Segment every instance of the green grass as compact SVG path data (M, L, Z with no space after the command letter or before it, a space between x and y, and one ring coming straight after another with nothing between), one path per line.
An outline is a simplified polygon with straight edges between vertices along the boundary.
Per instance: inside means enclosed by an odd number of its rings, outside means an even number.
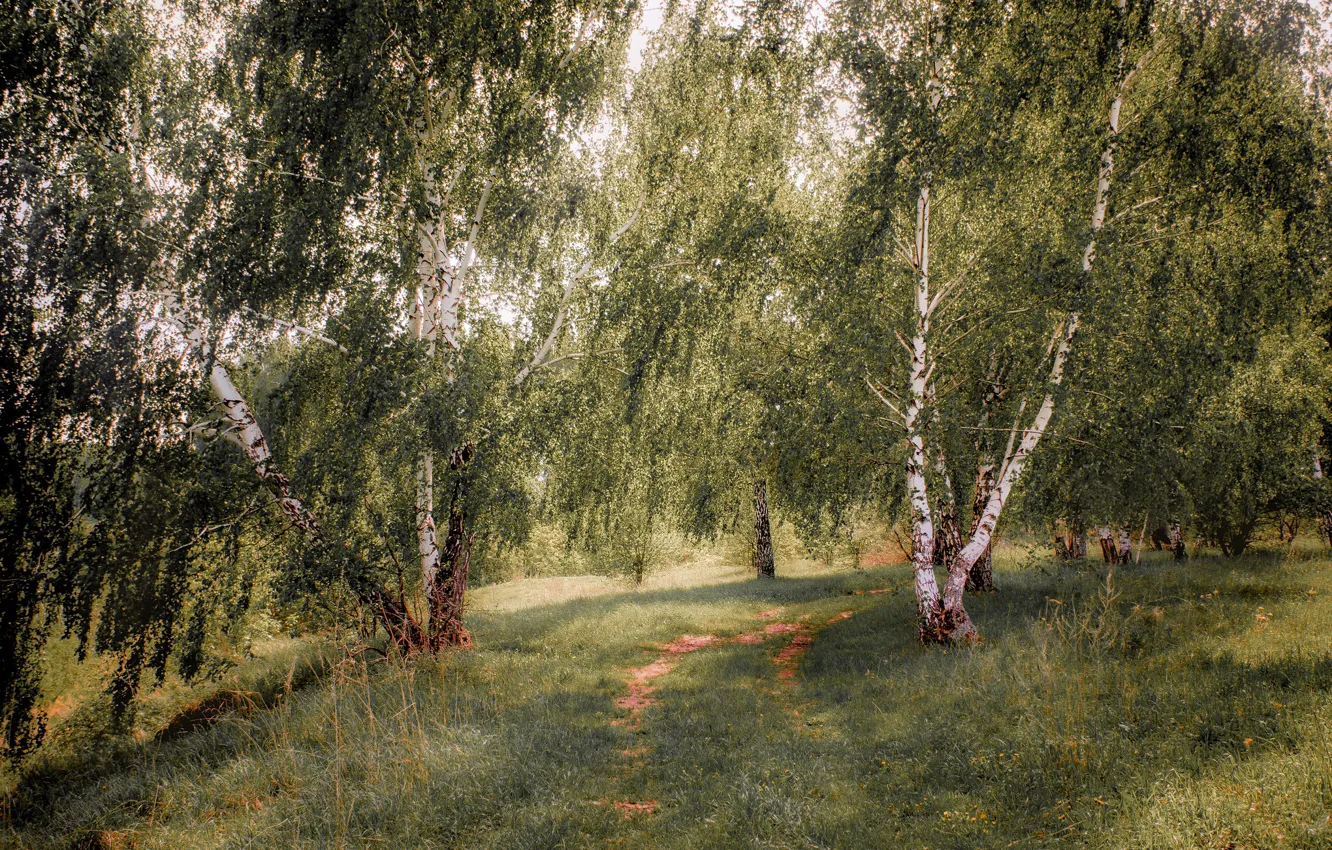
M643 590L610 592L594 581L586 598L568 581L552 603L535 584L489 590L490 608L469 615L478 649L405 665L349 656L276 704L170 741L123 746L114 765L91 771L70 762L31 777L10 797L0 842L25 847L101 847L827 848L1328 848L1332 843L1332 565L1321 551L1202 560L1181 566L1153 555L1106 580L1098 563L1079 570L1001 557L998 593L969 598L968 606L987 639L980 647L947 651L921 647L914 638L909 574L903 565L859 572L802 565L773 583L739 579L720 567L708 585L697 567L676 585L664 574ZM772 661L790 634L756 644L726 642L680 656L636 724L614 725L630 671L658 658L660 646L684 634L733 636L775 621L824 624L845 610L854 614L821 628L787 680ZM613 804L652 801L656 812L628 814Z

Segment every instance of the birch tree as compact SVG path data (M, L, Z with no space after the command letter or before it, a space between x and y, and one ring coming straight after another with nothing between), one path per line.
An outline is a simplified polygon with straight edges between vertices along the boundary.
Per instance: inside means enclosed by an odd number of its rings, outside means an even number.
M984 88L996 62L1013 61L1009 43L1033 25L1024 8L1004 13L1003 24L969 32L987 36L970 45L956 39L972 24L961 12L945 9L905 7L897 24L886 27L879 43L852 42L853 57L861 63L860 78L871 98L889 78L910 94L895 113L876 103L871 107L882 115L893 115L908 128L884 127L911 158L910 176L915 183L915 212L910 241L899 236L897 253L914 277L910 340L900 337L910 356L904 393L899 393L871 374L865 378L907 436L906 488L910 498L918 610L923 640L970 640L976 633L961 601L972 569L989 547L1002 510L1053 417L1068 358L1082 318L1077 298L1048 334L1043 356L1037 359L1031 395L1014 393L1006 450L999 462L992 491L974 501L979 508L970 538L951 561L946 582L940 590L931 569L936 530L930 512L929 457L921 413L932 402L935 383L955 377L939 375L930 337L942 301L951 294L947 286L932 286L931 266L937 252L931 235L934 201L941 180L931 167L946 151L964 151L970 142L962 131L978 116L963 109L941 120L940 109L954 89L967 93L959 98L970 104ZM1109 17L1097 21L1105 28L1087 41L1092 45L1108 38L1118 65L1102 120L1106 129L1098 155L1096 189L1090 201L1090 226L1081 246L1073 292L1088 292L1099 238L1108 216L1123 102L1145 58L1129 56L1129 12L1118 3ZM981 111L985 119L1017 122L1004 144L1020 146L1030 143L1032 130L1065 116L1023 113L1020 105L1011 113ZM1087 98L1102 90L1095 79L1075 80L1070 93ZM955 286L962 287L971 263L956 257ZM1052 22L1044 16L1034 19L1041 28ZM1004 110L1004 97L987 98Z
M1192 444L1203 418L1236 370L1248 368L1267 334L1288 336L1327 300L1319 271L1321 179L1315 173L1320 137L1303 129L1316 120L1301 68L1308 23L1274 9L1262 14L1236 7L1202 16L1197 10L1175 9L1156 18L1158 49L1150 68L1153 109L1136 114L1123 156L1122 208L1106 226L1127 249L1110 255L1103 285L1116 297L1098 297L1094 322L1116 332L1090 336L1080 352L1078 388L1069 395L1067 413L1052 435L1053 445L1038 464L1023 512L1033 521L1082 513L1098 522L1190 520L1195 514L1194 487L1207 485L1187 458L1204 456ZM1240 149L1263 151L1256 159L1225 154ZM1241 441L1219 467L1249 451ZM1095 382L1094 375L1117 376L1114 382ZM1303 472L1288 481L1293 485L1308 478Z

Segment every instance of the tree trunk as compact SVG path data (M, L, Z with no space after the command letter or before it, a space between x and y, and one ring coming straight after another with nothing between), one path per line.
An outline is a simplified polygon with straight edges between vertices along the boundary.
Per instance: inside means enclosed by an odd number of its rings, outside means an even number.
M763 478L754 482L754 506L755 544L753 554L753 566L758 578L775 578L775 563L766 493L766 484Z
M416 508L416 526L418 550L421 570L423 591L427 599L433 598L439 563L440 555L433 513L434 509L433 490L433 452L428 448L423 451L418 470L418 480Z
M943 490L943 495L937 499L936 504L938 519L932 565L936 567L947 567L961 547L960 529L957 506L945 453L940 443L936 457L936 467ZM937 406L933 412L934 422L938 424L938 411ZM932 398L935 392L932 386L929 392Z
M918 212L915 235L915 265L917 273L916 302L917 325L909 347L911 358L909 385L910 400L902 419L908 443L907 474L907 488L911 505L913 534L912 541L913 574L923 638L938 607L938 588L933 569L933 556L936 539L930 508L926 478L926 460L920 416L924 409L932 364L929 358L927 343L932 308L929 289L929 258L930 186L922 183L918 196Z
M324 539L317 519L293 493L289 480L275 466L260 425L221 362L215 359L200 330L188 328L180 314L180 303L173 297L167 304L168 320L183 332L187 341L208 370L210 386L224 414L222 435L240 448L250 462L259 480L270 492L291 525L308 536L316 553L326 554ZM423 645L424 635L402 599L395 599L380 588L369 585L359 573L346 576L349 586L363 608L371 612L396 646L405 653L415 651Z
M1178 522L1173 522L1169 525L1170 547L1175 560L1183 560L1186 556L1186 548L1182 534L1182 530Z
M1075 308L1055 330L1047 356L1053 356L1046 391L1036 415L1029 426L1021 431L1021 439L1015 449L1006 450L1003 466L971 540L958 554L950 568L940 604L930 611L922 628L922 639L952 643L965 643L977 639L977 631L963 605L963 599L972 569L989 547L1001 512L1011 491L1048 426L1054 411L1056 389L1061 383L1068 355L1080 323L1080 314ZM1096 196L1092 214L1091 235L1083 251L1082 266L1084 275L1090 275L1095 258L1097 239L1105 223L1111 186L1115 171L1114 156L1124 95L1133 76L1146 60L1145 56L1129 74L1120 76L1108 115L1109 136L1100 159ZM1026 404L1020 406L1010 437L1016 438L1024 409ZM1120 16L1125 14L1126 0L1116 0ZM1122 39L1118 45L1122 61L1125 46Z
M1064 561L1070 560L1071 557L1065 536L1056 531L1054 539L1055 556L1057 560Z
M240 448L263 485L271 493L282 512L293 526L317 541L321 538L318 521L293 494L288 478L274 467L271 453L259 423L205 336L203 329L190 323L184 315L183 306L176 294L169 294L163 306L163 320L181 333L189 349L207 372L210 387L224 416L219 434Z
M1243 531L1236 531L1223 534L1219 542L1224 556L1237 558L1242 555L1246 548L1249 541L1249 534Z
M932 559L932 565L938 567L947 567L961 547L960 527L955 504L951 498L942 498L937 501L938 523L935 538L935 547Z
M1086 535L1080 519L1075 516L1070 525L1068 548L1071 559L1085 559L1087 554L1087 544Z
M456 473L449 511L449 520L441 567L428 597L430 613L428 644L431 649L436 650L447 647L467 647L471 645L471 637L462 624L465 591L470 564L470 554L474 536L466 531L466 519L463 503L465 488L464 473L475 452L474 444L467 442L458 447L450 454L449 468Z
M1055 402L1053 389L1045 395L1029 427L1023 430L1021 439L1012 450L1007 452L1004 464L970 541L958 554L950 567L941 602L931 614L922 630L923 640L950 643L965 643L977 640L978 634L963 604L963 598L971 571L990 547L998 520L1009 495L1024 471L1029 458L1039 443L1053 415ZM1079 322L1075 313L1061 329L1062 340L1057 334L1052 341L1052 360L1049 381L1052 388L1061 385L1066 360ZM1017 434L1015 421L1013 436ZM1023 414L1020 406L1018 416Z
M1117 553L1111 528L1107 525L1103 525L1099 531L1099 541L1104 562L1111 565L1117 561Z
M982 457L978 463L976 484L974 490L970 536L974 537L986 505L994 488L994 478L995 464L993 455ZM994 590L991 546L988 543L968 572L965 589L974 592L989 592Z
M1153 530L1150 539L1154 551L1161 551L1171 545L1171 534L1168 526L1164 525Z

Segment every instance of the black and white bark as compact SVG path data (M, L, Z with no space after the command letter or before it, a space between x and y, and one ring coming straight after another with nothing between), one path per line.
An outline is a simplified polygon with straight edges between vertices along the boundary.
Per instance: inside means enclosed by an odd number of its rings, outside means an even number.
M468 219L464 236L451 251L447 232L452 220L449 203L456 174L445 187L437 184L433 169L420 157L418 165L432 219L418 224L416 230L418 245L415 271L417 282L408 331L425 346L425 355L433 360L442 354L446 380L453 384L461 347L460 313L469 277L477 256L480 230L496 177L493 168L484 178L476 205ZM453 595L453 587L440 584L441 552L434 513L434 456L431 447L421 449L418 465L415 510L415 527L423 590L432 620L441 609L441 599ZM420 631L429 636L431 645L448 630L433 622L428 622Z
M206 375L221 418L217 428L217 434L237 446L249 462L261 484L270 492L279 508L292 526L316 540L321 536L317 519L294 494L289 479L278 469L257 418L220 360L201 323L191 321L176 293L166 293L160 321L178 330L191 356L197 361Z
M1021 438L1009 441L1015 446L1006 454L997 482L982 512L971 539L960 551L952 564L943 590L941 610L929 637L934 640L953 642L973 640L978 635L963 604L965 588L971 569L991 544L994 531L1004 506L1047 428L1055 410L1055 393L1062 380L1076 325L1070 323L1059 330L1063 332L1055 348L1047 381L1049 388L1033 420L1022 432ZM1018 416L1022 415L1025 405L1020 405Z
M940 485L943 492L936 500L936 510L938 517L935 546L932 562L933 566L946 568L961 547L961 539L958 510L945 454L940 447L936 461L936 468Z
M753 566L758 578L775 578L775 556L773 546L765 480L757 479L754 484L754 494L755 542L753 554Z
M1011 440L996 483L970 541L955 558L944 586L940 615L929 638L947 642L968 641L976 637L976 630L962 602L970 571L990 543L1002 510L1048 426L1055 410L1056 396L1063 379L1066 362L1081 320L1079 312L1073 309L1056 328L1052 338L1052 353L1045 392L1033 420L1021 429L1021 440L1016 439L1026 404L1025 400L1020 404ZM1134 76L1151 56L1146 54L1128 74L1120 73L1108 112L1105 141L1099 161L1097 188L1091 218L1090 236L1082 254L1082 272L1090 276L1096 256L1097 241L1105 224L1115 173L1115 158L1120 130L1120 117L1126 93ZM1126 47L1122 38L1118 43L1121 70ZM1117 0L1116 4L1121 16L1125 13L1126 0Z
M996 482L997 463L994 444L994 432L990 430L990 424L997 409L1007 395L1007 388L1004 383L1004 370L1000 368L992 355L974 443L977 460L971 509L971 522L967 538L974 535ZM974 592L987 592L994 589L992 558L992 547L987 547L969 571L966 590ZM943 566L952 565L950 558ZM962 547L959 540L958 551Z

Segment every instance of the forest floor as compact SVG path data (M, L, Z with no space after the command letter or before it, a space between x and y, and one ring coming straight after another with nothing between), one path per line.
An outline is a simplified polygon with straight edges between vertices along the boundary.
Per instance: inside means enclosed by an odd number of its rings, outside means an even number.
M914 634L910 575L904 564L857 571L803 565L770 582L747 579L733 569L629 591L597 581L525 582L485 590L469 619L477 649L405 664L363 653L312 666L305 687L287 687L209 726L127 745L97 768L73 762L35 772L4 800L0 845L39 848L345 847L536 848L1332 848L1332 564L1323 551L1297 550L1176 564L1154 553L1108 577L1099 561L1067 568L1030 558L999 560L996 593L967 598L985 642L962 650L921 647ZM299 652L268 663L270 680L292 682Z

